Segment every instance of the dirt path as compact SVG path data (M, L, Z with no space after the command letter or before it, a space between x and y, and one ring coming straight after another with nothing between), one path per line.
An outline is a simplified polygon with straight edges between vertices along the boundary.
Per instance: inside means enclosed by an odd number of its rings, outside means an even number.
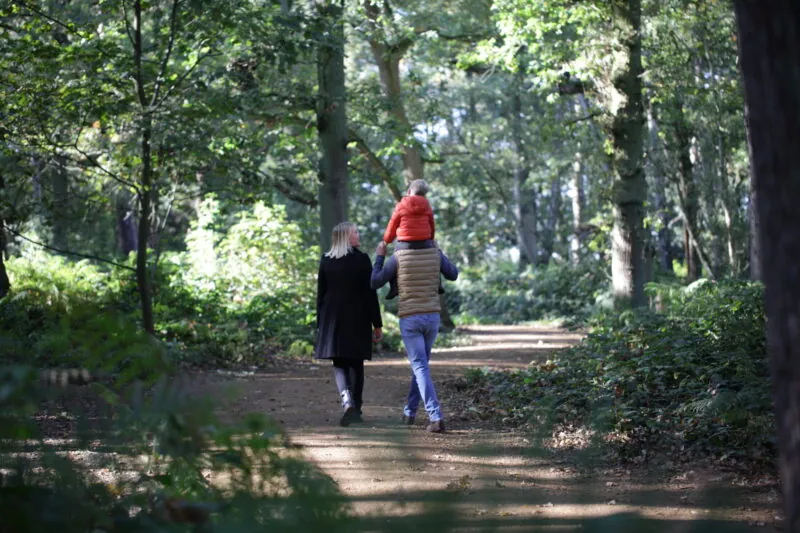
M429 434L423 429L427 419L421 411L414 428L400 425L401 411L411 374L405 357L385 354L368 364L365 390L364 425L341 428L336 424L341 409L328 364L289 369L233 380L241 395L229 412L233 417L251 410L266 413L282 423L295 443L303 447L307 456L337 481L342 491L353 499L354 512L382 524L428 530L417 522L422 512L430 512L436 502L446 502L451 515L441 518L454 521L462 531L588 531L608 523L616 531L775 531L777 496L773 485L744 484L731 475L705 470L663 474L657 477L621 468L578 470L565 461L535 453L525 432L499 429L492 421L477 423L448 418L449 390L439 388L448 430L446 434ZM436 350L432 358L432 374L437 385L471 367L511 368L524 366L578 340L578 335L549 327L466 327L473 345ZM612 522L622 517L640 522Z

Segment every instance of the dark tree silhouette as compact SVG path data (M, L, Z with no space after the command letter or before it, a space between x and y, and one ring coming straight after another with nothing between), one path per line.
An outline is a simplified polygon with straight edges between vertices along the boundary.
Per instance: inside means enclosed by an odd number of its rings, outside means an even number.
M753 184L763 279L766 287L767 338L772 370L782 480L788 532L800 532L800 210L797 206L800 195L800 5L797 0L734 0L739 34L739 54L746 99Z

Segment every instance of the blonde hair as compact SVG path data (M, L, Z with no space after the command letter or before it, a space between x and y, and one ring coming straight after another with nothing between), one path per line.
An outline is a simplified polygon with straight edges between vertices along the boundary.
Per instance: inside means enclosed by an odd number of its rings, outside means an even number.
M332 231L332 244L330 249L324 256L335 259L343 257L347 255L352 251L352 247L350 243L350 237L357 229L356 225L350 222L342 222L334 227Z
M429 186L425 181L421 179L417 179L412 181L409 185L409 189L408 190L411 195L425 196L429 191Z

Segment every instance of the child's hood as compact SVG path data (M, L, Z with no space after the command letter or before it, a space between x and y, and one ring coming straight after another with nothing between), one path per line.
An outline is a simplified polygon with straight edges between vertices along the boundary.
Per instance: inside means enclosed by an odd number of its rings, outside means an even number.
M404 197L401 201L402 208L407 214L420 215L426 214L432 211L430 204L424 196L412 195Z

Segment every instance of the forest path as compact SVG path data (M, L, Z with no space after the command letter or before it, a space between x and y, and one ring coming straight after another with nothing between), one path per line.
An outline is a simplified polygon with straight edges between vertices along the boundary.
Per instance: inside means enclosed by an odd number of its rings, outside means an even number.
M556 328L512 326L472 326L461 329L472 339L471 345L434 350L431 365L449 431L441 435L425 432L427 418L421 410L414 427L400 425L401 411L410 380L410 367L402 354L380 355L366 365L364 424L339 428L340 404L328 363L297 366L227 381L237 388L240 397L225 410L231 417L254 411L269 414L286 429L292 441L303 448L305 455L336 481L340 489L351 499L355 513L374 523L375 530L385 526L431 531L435 523L419 521L423 513L446 509L434 528L444 531L455 526L457 531L675 531L776 531L777 495L774 485L746 483L730 474L709 468L657 474L623 468L580 468L551 454L535 453L524 430L501 429L496 421L461 421L447 408L457 403L455 388L440 385L470 367L519 368L580 340L580 335Z

